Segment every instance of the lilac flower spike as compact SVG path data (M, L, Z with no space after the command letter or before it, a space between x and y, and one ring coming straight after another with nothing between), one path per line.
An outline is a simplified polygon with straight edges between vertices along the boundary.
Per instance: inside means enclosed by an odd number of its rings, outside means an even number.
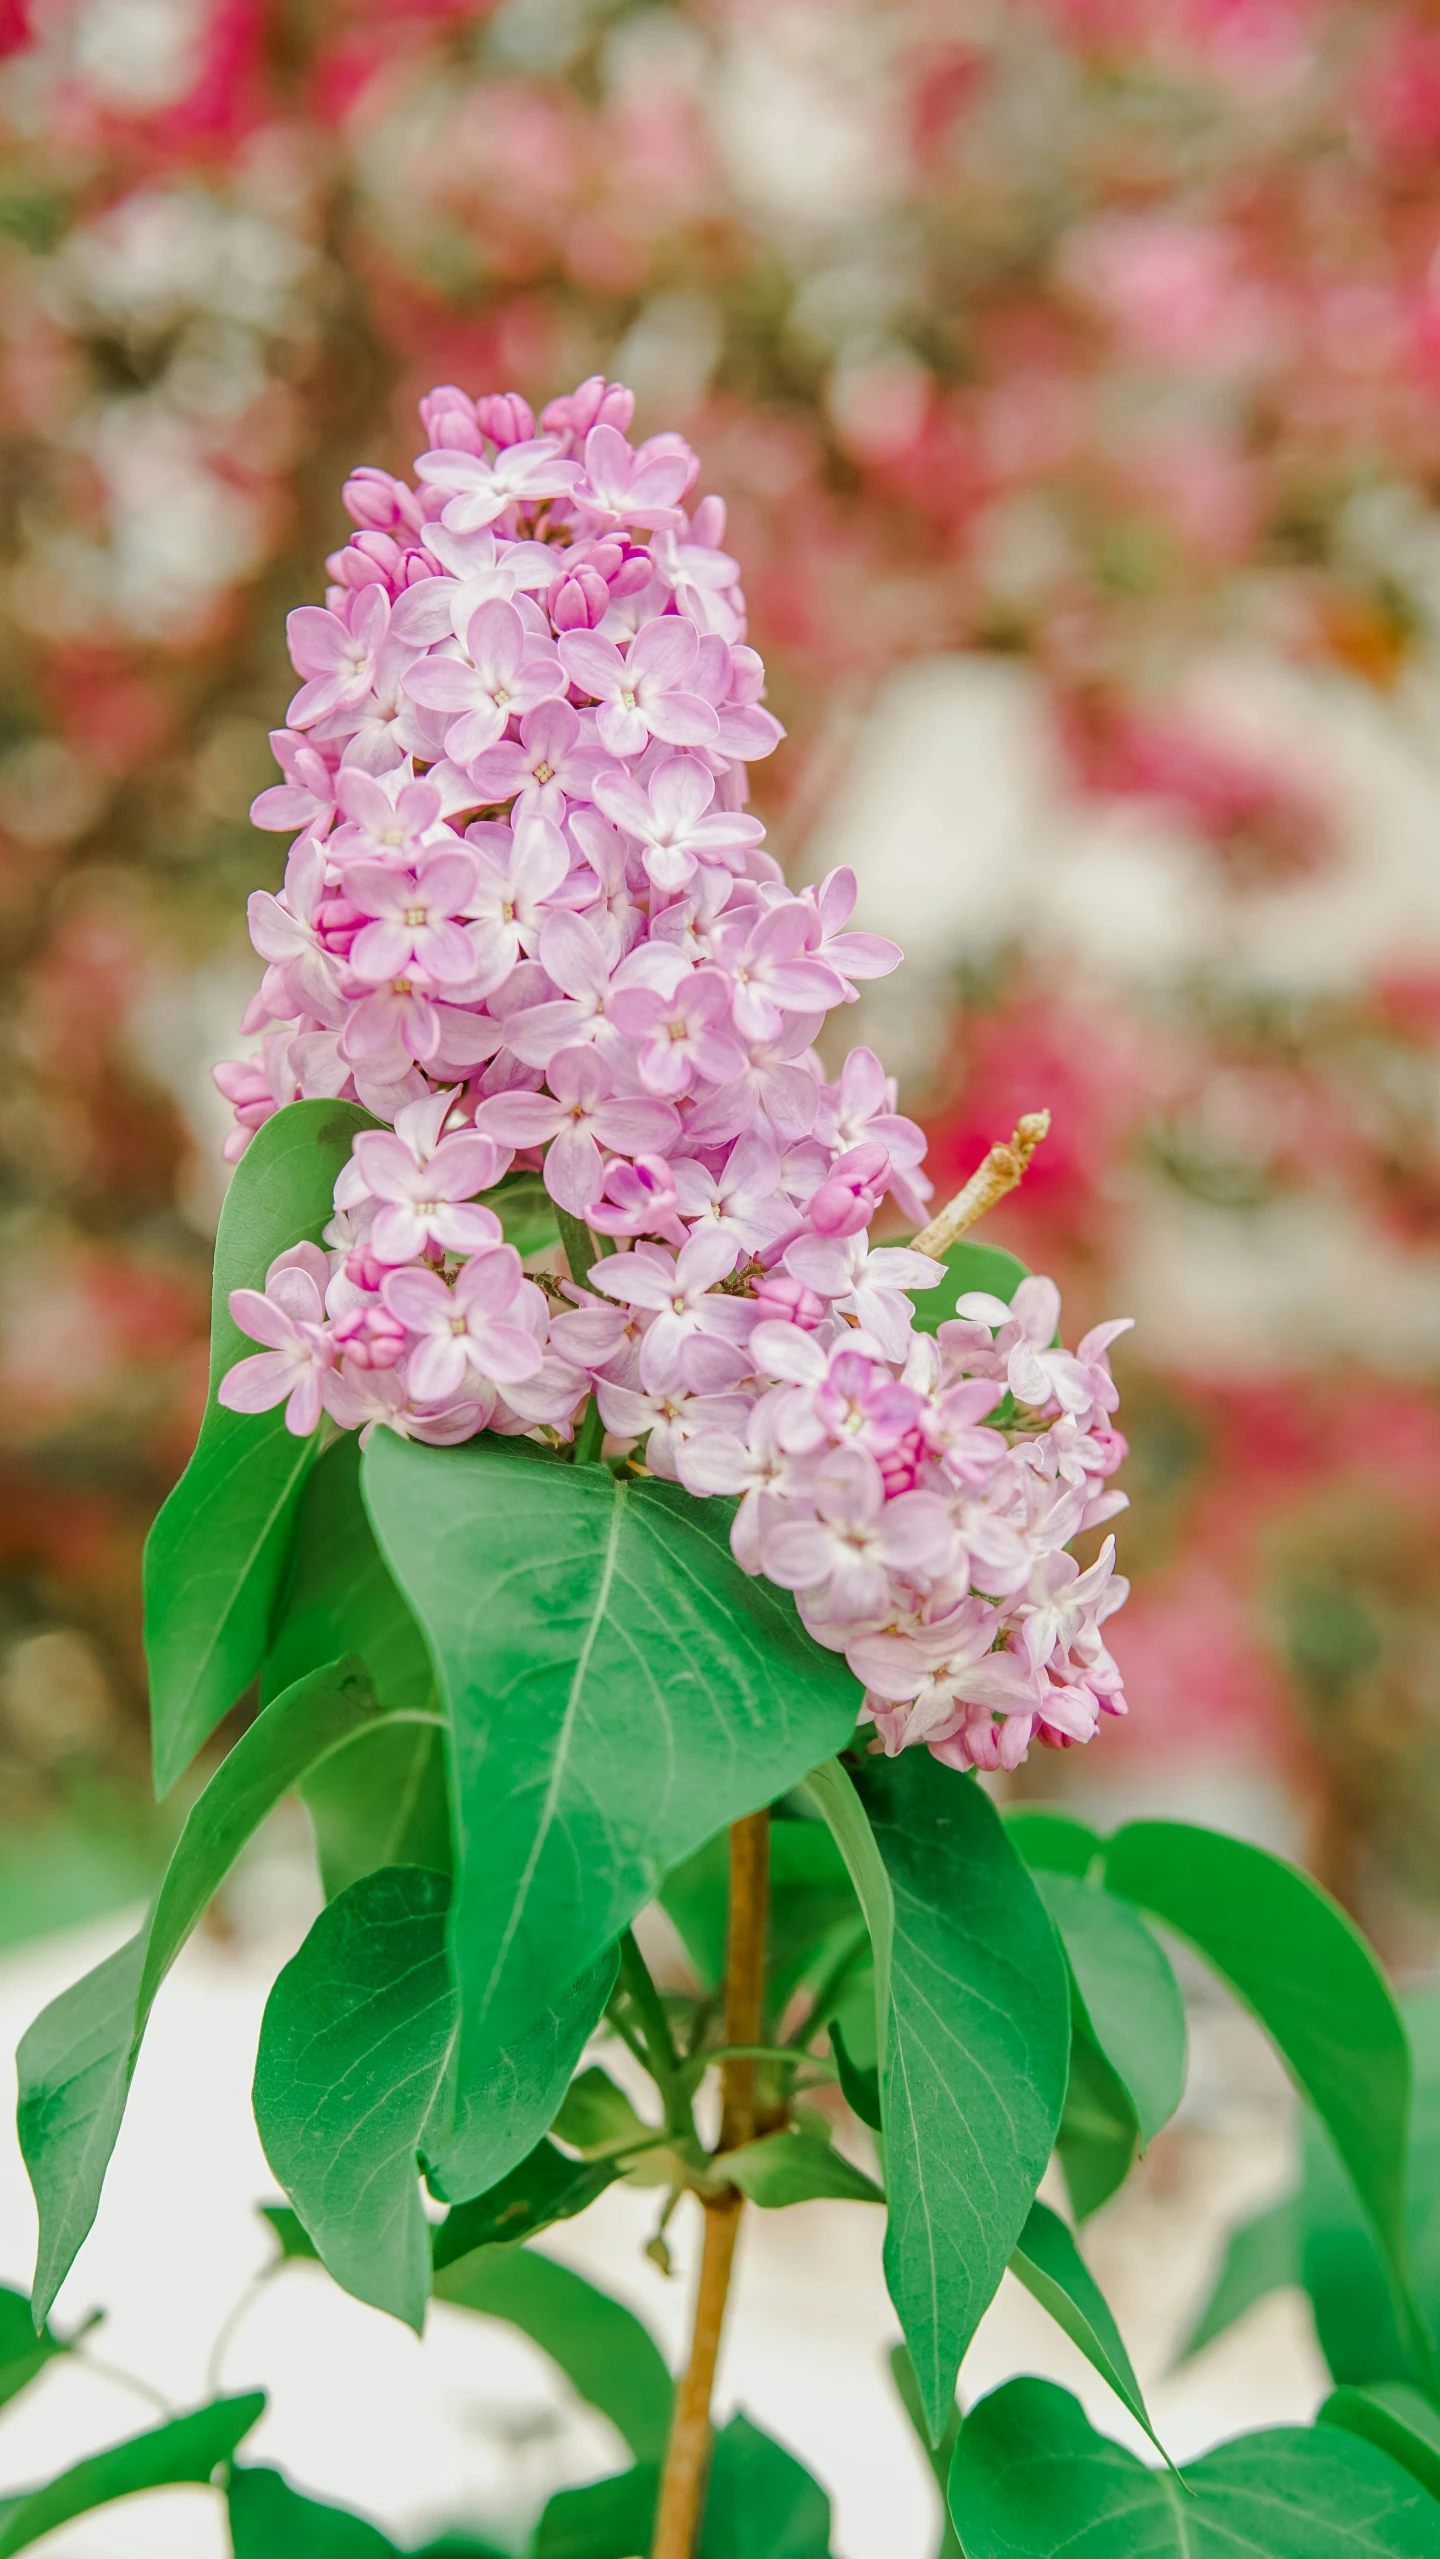
M871 1235L886 1204L913 1229L927 1218L925 1141L872 1050L854 1045L832 1079L813 1046L822 1020L900 962L895 944L853 925L857 883L848 869L791 891L748 808L748 767L778 744L719 500L692 497L699 462L678 435L631 444L632 395L597 375L535 416L519 393L431 392L414 486L365 465L344 486L356 536L330 559L326 599L289 617L299 688L272 743L283 779L254 803L257 826L294 832L282 890L250 899L251 934L265 971L244 1023L258 1053L215 1070L236 1115L230 1161L271 1113L299 1097L355 1099L374 1115L338 1180L325 1249L301 1244L230 1303L257 1349L221 1381L220 1401L240 1413L279 1407L297 1435L328 1426L449 1445L488 1430L564 1446L597 1411L609 1460L735 1502L730 1542L739 1565L791 1592L811 1636L849 1661L878 1750L923 1746L951 1767L1015 1767L1031 1746L1082 1743L1126 1701L1103 1631L1125 1595L1111 1544L1083 1571L1068 1547L1124 1509L1109 1322L1062 1348L1058 1291L1044 1277L958 1299L941 1261ZM501 1227L510 1171L537 1175L558 1211L612 1244L579 1286L543 1251L531 1279ZM915 1331L916 1302L938 1304L938 1331Z

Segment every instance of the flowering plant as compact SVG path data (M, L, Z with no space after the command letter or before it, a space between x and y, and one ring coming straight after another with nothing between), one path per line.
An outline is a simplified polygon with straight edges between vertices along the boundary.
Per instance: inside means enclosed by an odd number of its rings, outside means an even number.
M1000 1815L975 1775L1088 1739L1125 1700L1102 1630L1125 1596L1110 1537L1086 1566L1069 1549L1124 1509L1109 1322L1063 1348L1058 1290L967 1230L1024 1172L1049 1123L1033 1113L908 1245L871 1242L876 1216L927 1217L923 1142L868 1048L829 1074L814 1045L826 1018L901 954L851 925L852 878L791 891L746 809L745 767L778 744L718 500L688 506L699 465L677 435L629 443L630 394L598 377L534 418L519 395L430 394L414 484L358 470L326 604L291 615L296 692L256 822L295 831L281 896L252 899L260 1061L218 1070L238 1116L217 1255L211 1401L191 1465L152 1533L146 1591L156 1780L170 1787L255 1680L261 1705L194 1805L145 1928L39 2018L21 2050L21 2131L42 2220L34 2310L42 2324L92 2220L152 1999L209 1894L270 1806L298 1787L313 1816L327 1905L269 2000L254 2088L285 2248L418 2329L435 2292L523 2317L527 2240L622 2175L665 2192L654 2253L682 2196L698 2199L704 2231L691 2361L658 2426L629 2412L635 2468L566 2548L596 2559L741 2550L714 2499L738 2464L777 2548L824 2549L829 2524L731 2427L712 2456L710 2398L739 2213L828 2196L882 2204L907 2389L928 2442L949 2444L960 2359L1009 2264L1149 2429L1127 2353L1066 2224L1036 2194L1055 2149L1078 2217L1110 2195L1182 2091L1184 2006L1145 1909L1194 1942L1265 2019L1369 2210L1409 2367L1430 2387L1436 2353L1410 2284L1402 2209L1408 2047L1370 1954L1331 1903L1279 1861L1183 1825L1132 1824L1108 1844L1064 1816ZM1243 2498L1288 2497L1308 2532L1381 2519L1380 2551L1440 2548L1440 2511L1392 2457L1335 2430L1250 2450ZM197 2411L189 2477L226 2465L236 2552L296 2523L276 2475L235 2461L246 2401ZM1028 2551L997 2483L1016 2418L991 2404L961 2435L950 2491L969 2548ZM634 1934L658 1897L691 1953L697 1988L665 1996ZM654 2085L650 2116L585 2052L612 2036ZM1094 2458L1045 2407L1031 2419L1060 2482ZM878 2178L837 2145L828 2085L876 2135Z

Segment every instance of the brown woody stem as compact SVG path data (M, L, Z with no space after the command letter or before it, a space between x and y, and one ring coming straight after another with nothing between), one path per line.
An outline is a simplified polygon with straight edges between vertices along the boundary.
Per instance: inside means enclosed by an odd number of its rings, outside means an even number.
M1050 1113L1042 1111L1022 1116L1009 1143L995 1144L959 1193L912 1240L911 1248L937 1258L1021 1181L1038 1146L1050 1131Z
M743 2198L731 2188L704 2199L704 2238L688 2365L678 2388L660 2489L652 2559L693 2559L709 2470L713 2436L711 2401ZM761 2038L769 1862L769 1814L765 1810L734 1824L730 1833L730 1892L724 2036L728 2045L756 2045ZM755 2060L736 2054L722 2066L722 2124L717 2156L750 2140L755 2132Z

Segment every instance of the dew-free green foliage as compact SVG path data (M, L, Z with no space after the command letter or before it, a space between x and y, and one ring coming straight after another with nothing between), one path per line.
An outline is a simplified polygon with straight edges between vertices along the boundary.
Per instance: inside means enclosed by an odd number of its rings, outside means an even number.
M0 2559L9 2559L65 2523L119 2499L164 2486L206 2483L219 2464L228 2461L265 2408L265 2394L257 2392L216 2400L180 2418L152 2427L76 2464L30 2493L0 2500Z
M1147 2144L1176 2110L1184 2090L1187 2038L1183 1999L1171 1965L1154 1936L1134 1908L1100 1886L1073 1875L1037 1869L1037 1884L1058 1930L1071 1968L1083 2020L1131 2099L1143 2146Z
M584 2211L619 2175L618 2163L609 2159L578 2162L544 2139L514 2169L479 2196L454 2207L432 2234L432 2261L437 2271L482 2248L511 2244Z
M1430 2368L1398 2314L1394 2291L1368 2220L1322 2126L1311 2116L1302 2126L1300 2187L1232 2232L1212 2291L1185 2342L1184 2355L1193 2355L1267 2293L1289 2283L1308 2293L1319 2344L1336 2382L1364 2385L1404 2377L1430 2386ZM1432 2338L1440 2334L1440 2000L1433 1992L1407 1994L1401 2005L1413 2057L1414 2086L1407 2182L1407 2227L1419 2306Z
M461 1998L460 2063L467 2078L627 1926L673 1867L725 1823L768 1802L849 1737L860 1695L842 1660L812 1644L786 1595L738 1570L728 1548L729 1509L658 1481L619 1483L605 1467L559 1464L520 1442L482 1437L452 1451L424 1448L382 1432L365 1455L362 1483L380 1545L426 1635L452 1718L459 1864L453 1940Z
M663 2454L673 2402L673 2387L667 2365L645 2326L632 2312L567 2266L525 2247L482 2249L436 2271L435 2298L465 2309L504 2320L520 2329L553 2360L580 2397L609 2419L639 2463L658 2463Z
M420 1630L380 1556L360 1494L358 1439L346 1434L317 1461L304 1486L286 1581L280 1597L261 1676L262 1694L267 1700L299 1676L344 1651L361 1657L383 1705L432 1720L392 1723L359 1738L351 1750L323 1764L301 1788L315 1831L323 1886L329 1897L377 1866L417 1863L447 1872L452 1861L445 1733L432 1669Z
M830 2508L825 2492L796 2459L743 2415L736 2416L717 2434L695 2559L830 2559ZM659 2475L655 2465L638 2465L627 2473L552 2497L541 2520L534 2544L534 2559L625 2559L649 2545Z
M297 2491L279 2471L261 2466L235 2465L230 2474L227 2503L233 2559L407 2559L402 2550L372 2523L355 2513ZM408 2559L507 2559L507 2555L468 2535L450 2536L408 2554Z
M316 1671L274 1700L237 1743L194 1805L177 1843L147 1923L138 1935L52 2002L25 2034L18 2053L20 2143L37 2201L40 2229L35 2295L37 2317L45 2314L94 2219L151 2006L166 1974L241 1850L276 1804L311 1771L373 1724L383 1712L359 1663L342 1660Z
M1033 2205L1011 2263L1011 2270L1065 2331L1154 2441L1159 2443L1119 2328L1100 2288L1080 2254L1074 2238L1058 2215L1038 2200Z
M1064 1961L1044 1904L987 1797L971 1779L955 1783L926 1753L867 1763L857 1791L829 1772L813 1799L830 1820L870 1921L880 2013L881 2096L889 2208L884 2267L934 2437L947 2422L960 2362L1020 2237L1054 2139L1064 2098L1069 2037L1069 1990Z
M1056 2146L1072 2211L1078 2220L1086 2220L1120 2189L1140 2153L1140 2126L1130 2094L1090 2030L1071 1975L1072 2021L1067 2090Z
M1287 2285L1299 2286L1302 2280L1302 2232L1296 2197L1288 2194L1230 2233L1212 2291L1186 2336L1178 2361L1188 2360L1226 2330L1258 2300Z
M17 2395L57 2355L67 2351L67 2343L42 2322L37 2332L29 2296L9 2286L0 2286L0 2408Z
M1374 2229L1416 2350L1425 2351L1424 2321L1411 2299L1405 2197L1412 2078L1410 2048L1398 2007L1372 1952L1337 1904L1298 1869L1258 1848L1191 1825L1158 1822L1129 1824L1108 1845L1105 1873L1108 1888L1136 1902L1191 1942L1255 2013L1328 2132Z
M1418 2390L1403 2382L1386 2382L1363 2388L1345 2386L1333 2392L1318 2411L1317 2422L1340 2427L1373 2443L1404 2467L1433 2498L1440 2499L1440 2410Z
M951 2472L950 2505L968 2559L1131 2559L1326 2559L1436 2559L1440 2551L1440 2507L1384 2452L1337 2427L1278 2428L1233 2439L1186 2468L1182 2479L1149 2467L1092 2429L1072 2395L1050 2383L1029 2378L1013 2381L980 2402L961 2428Z
M823 2133L798 2123L725 2154L726 2175L750 2201L769 2209L822 2198L884 2203L884 2190L840 2153Z
M431 2288L431 2236L419 2189L417 2160L424 2157L435 2189L450 2196L483 2191L522 2159L550 2118L613 1982L614 1959L592 1966L505 2051L492 2054L483 2077L457 2089L453 2074L457 2005L446 1942L451 1880L428 1869L386 1868L363 1877L328 1905L271 1992L262 2029L254 2086L255 2117L269 2160L329 2271L351 2292L420 2329Z
M256 1349L230 1319L228 1296L237 1287L263 1288L268 1264L301 1241L317 1242L333 1211L333 1187L358 1131L376 1124L357 1105L303 1100L280 1111L259 1130L235 1170L222 1209L214 1262L209 1399L195 1452L152 1528L145 1559L145 1637L150 1684L156 1792L165 1793L261 1668L274 1606L284 1578L296 1513L317 1443L288 1433L282 1407L258 1417L230 1412L216 1402L217 1385L233 1364Z

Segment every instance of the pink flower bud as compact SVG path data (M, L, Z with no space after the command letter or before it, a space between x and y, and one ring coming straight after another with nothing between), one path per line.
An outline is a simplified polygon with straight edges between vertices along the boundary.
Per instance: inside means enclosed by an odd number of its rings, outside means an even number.
M404 525L416 530L424 519L413 491L391 474L373 466L360 466L351 474L342 491L342 502L353 521L364 529L385 532Z
M588 378L573 393L550 402L542 414L541 426L548 432L571 435L579 444L596 424L612 425L623 434L628 429L634 411L634 394L621 385L608 383L603 373Z
M337 1320L333 1328L334 1338L357 1368L368 1370L385 1369L395 1366L403 1352L406 1337L405 1328L382 1304L354 1308Z
M826 1182L817 1189L808 1205L809 1220L816 1234L838 1236L861 1232L870 1224L878 1200L888 1182L891 1166L888 1149L873 1140L850 1149L836 1161Z
M778 1271L763 1275L756 1283L755 1298L764 1319L787 1321L806 1331L815 1329L822 1321L827 1311L826 1301L802 1282Z
M502 448L533 439L536 431L533 412L528 404L518 393L507 393L484 396L476 405L476 419L482 433Z
M454 449L478 454L481 449L481 436L474 404L462 390L452 385L437 386L418 403L422 425L432 449Z
M609 607L611 599L610 590L603 576L593 567L582 565L557 579L547 594L547 609L556 630L593 629L600 623Z
M608 1171L605 1186L606 1198L589 1209L588 1222L597 1232L615 1235L663 1234L677 1210L677 1196L672 1169L663 1157L640 1155L628 1163L616 1162Z

